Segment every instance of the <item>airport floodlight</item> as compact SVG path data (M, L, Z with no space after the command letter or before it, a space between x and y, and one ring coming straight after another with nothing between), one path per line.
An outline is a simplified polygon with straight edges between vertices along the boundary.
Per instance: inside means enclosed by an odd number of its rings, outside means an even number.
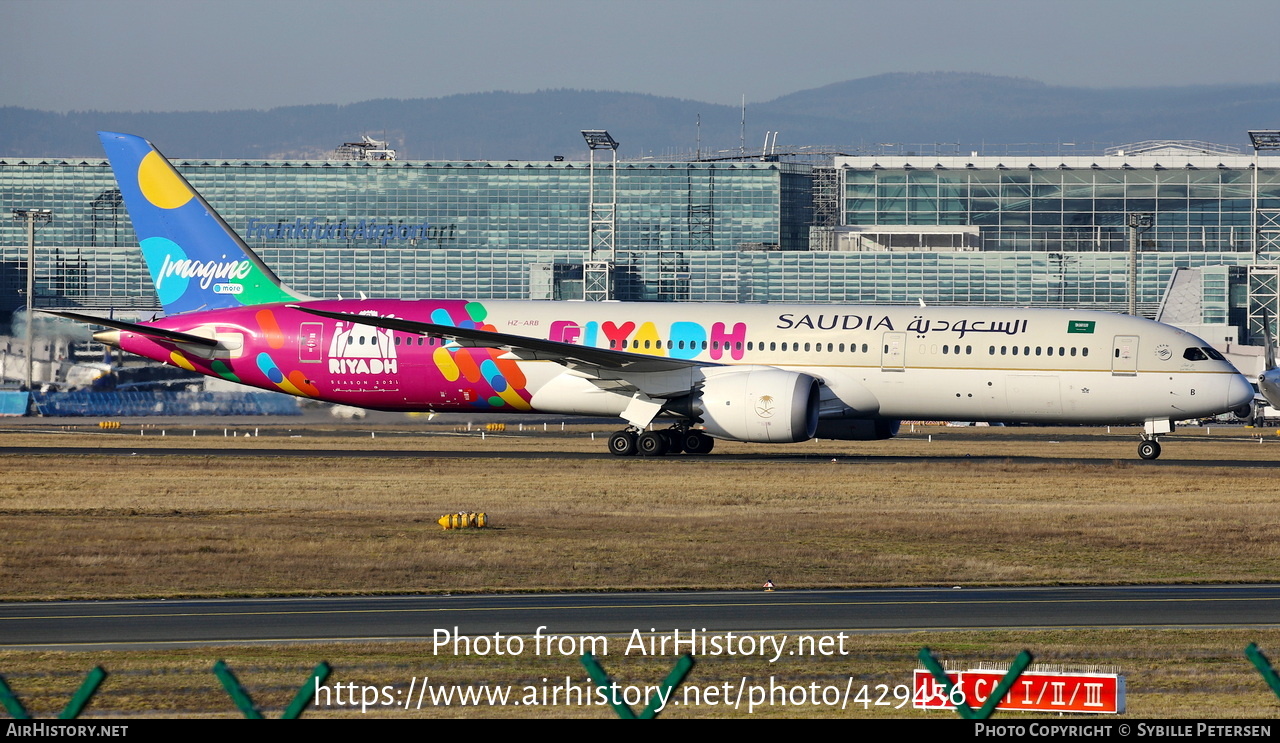
M26 272L26 290L25 295L26 314L24 355L26 360L25 369L25 389L32 390L33 378L33 326L35 255L35 225L51 223L53 218L53 210L46 208L19 208L12 210L13 220L26 222L27 228L27 240L28 248Z
M1280 130L1250 130L1248 133L1255 150L1276 150L1280 149Z
M26 221L30 220L33 224L42 223L51 223L53 216L52 209L20 209L12 209L13 219L16 221Z
M1248 132L1254 151L1254 160L1252 168L1251 187L1251 235L1255 253L1259 252L1264 242L1261 238L1259 212L1259 186L1258 182L1261 152L1265 150L1280 150L1280 130L1250 130Z
M616 150L620 144L605 130L582 130L581 132L590 150L606 149Z
M1136 229L1149 229L1153 224L1154 213L1130 213L1126 215L1128 227Z
M1128 278L1127 287L1128 291L1127 314L1137 317L1139 258L1139 234L1153 227L1154 223L1154 213L1144 212L1131 212L1126 215L1129 234Z
M616 248L617 210L617 149L619 144L605 129L595 130L580 130L589 148L588 208L589 220L588 247L592 260L584 263L584 298L588 301L613 301L612 271L617 258ZM595 153L598 149L611 151L610 178L606 197L597 193L597 166Z

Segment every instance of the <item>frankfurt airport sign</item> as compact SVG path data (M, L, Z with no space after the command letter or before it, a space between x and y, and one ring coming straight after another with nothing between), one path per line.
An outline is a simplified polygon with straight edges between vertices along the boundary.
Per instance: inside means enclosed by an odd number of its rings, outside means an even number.
M393 241L442 243L453 238L456 232L456 225L433 225L426 221L415 224L389 221L340 219L336 221L328 219L311 218L305 221L300 216L291 222L250 218L244 231L245 240L300 240L309 242L328 241L372 241L384 246Z

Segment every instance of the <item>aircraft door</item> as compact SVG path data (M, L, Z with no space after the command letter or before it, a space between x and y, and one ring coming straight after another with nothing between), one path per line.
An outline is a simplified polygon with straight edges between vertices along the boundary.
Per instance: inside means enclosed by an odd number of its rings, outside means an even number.
M1115 336L1114 340L1112 358L1112 369L1113 375L1137 375L1139 336Z
M882 371L905 371L905 356L906 334L901 332L885 332L882 339Z
M300 324L299 343L299 361L303 363L318 363L322 360L321 356L322 342L322 323L316 322L305 322Z

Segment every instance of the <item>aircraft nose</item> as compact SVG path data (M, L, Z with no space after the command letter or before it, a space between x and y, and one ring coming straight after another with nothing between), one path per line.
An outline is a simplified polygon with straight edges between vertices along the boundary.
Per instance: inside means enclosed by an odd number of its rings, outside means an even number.
M1267 401L1273 407L1280 407L1280 369L1274 368L1262 373L1259 377L1258 384L1259 390Z
M1246 405L1251 405L1255 397L1255 391L1248 379L1241 374L1235 373L1231 378L1227 391L1227 409L1234 409Z

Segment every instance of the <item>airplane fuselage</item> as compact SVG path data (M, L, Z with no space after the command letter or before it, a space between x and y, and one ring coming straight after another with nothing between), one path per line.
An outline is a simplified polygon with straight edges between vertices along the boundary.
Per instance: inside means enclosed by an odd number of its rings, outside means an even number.
M428 300L321 300L304 303L316 309L490 330L565 343L741 368L769 367L811 375L822 384L819 415L822 420L918 419L1125 423L1207 416L1229 409L1253 391L1230 363L1205 355L1207 344L1189 333L1141 318L1097 312L971 307L823 306ZM465 348L444 339L318 317L280 303L169 316L148 325L218 339L214 349L122 332L118 344L126 350L180 367L269 390L375 409L621 415L633 397L553 361L516 357L501 348ZM697 389L707 367L670 372L672 391Z
M1096 312L974 307L823 306L430 300L319 300L286 286L151 143L133 135L99 132L166 318L148 323L133 323L63 311L51 313L112 328L94 337L146 357L238 383L331 402L385 410L526 412L619 417L627 426L608 437L614 455L711 452L713 439L775 443L821 438L860 440L892 437L901 419L991 420L1141 423L1140 457L1159 457L1158 436L1172 430L1173 421L1229 411L1254 399L1250 383L1204 341L1175 328L1143 319ZM652 428L663 418L673 421L669 428Z

